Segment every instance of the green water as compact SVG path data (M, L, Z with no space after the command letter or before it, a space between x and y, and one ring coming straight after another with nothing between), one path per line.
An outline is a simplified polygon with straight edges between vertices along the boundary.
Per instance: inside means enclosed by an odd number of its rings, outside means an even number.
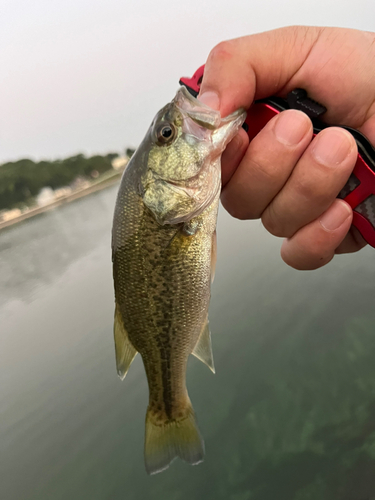
M113 301L110 247L110 227L117 186L0 232L0 500L207 500L375 500L375 281L374 250L368 248L355 255L341 256L324 269L314 272L297 272L285 266L279 256L280 241L268 235L258 222L238 222L221 210L218 228L218 261L210 312L216 375L194 358L188 366L188 388L206 444L205 462L193 468L177 460L165 473L150 477L144 472L143 455L144 416L147 404L147 387L141 361L138 356L123 383L116 376L112 335Z

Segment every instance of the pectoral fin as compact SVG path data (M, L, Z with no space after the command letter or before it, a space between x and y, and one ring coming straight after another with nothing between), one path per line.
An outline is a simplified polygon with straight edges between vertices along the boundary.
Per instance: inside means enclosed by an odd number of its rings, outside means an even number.
M193 355L204 363L210 368L213 373L215 373L214 363L213 358L211 340L211 332L210 334L208 319L199 337L196 345L192 353Z
M128 335L124 327L123 322L118 305L116 304L115 312L114 325L114 334L115 344L116 358L117 372L121 379L124 379L129 368L133 360L137 353L136 349L133 346L130 342Z

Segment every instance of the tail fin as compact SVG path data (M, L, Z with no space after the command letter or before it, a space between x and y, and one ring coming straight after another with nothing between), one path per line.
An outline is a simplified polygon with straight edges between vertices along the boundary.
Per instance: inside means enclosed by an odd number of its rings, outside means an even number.
M174 420L161 423L157 422L151 415L149 410L147 411L146 420L145 451L145 463L147 474L155 474L168 468L171 462L178 457L190 464L195 465L203 461L204 453L204 442L199 432L196 421L193 409L190 405L187 411L186 417L180 420Z

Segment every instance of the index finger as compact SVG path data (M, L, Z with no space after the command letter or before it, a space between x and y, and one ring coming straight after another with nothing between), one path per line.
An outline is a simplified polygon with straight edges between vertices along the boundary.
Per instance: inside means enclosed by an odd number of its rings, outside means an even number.
M223 117L242 107L248 109L254 100L275 94L283 88L302 66L321 33L321 28L300 26L284 28L222 42L215 47L211 52L206 63L204 75L200 90L199 99L209 105L214 101L212 93L217 94L219 99L218 106Z

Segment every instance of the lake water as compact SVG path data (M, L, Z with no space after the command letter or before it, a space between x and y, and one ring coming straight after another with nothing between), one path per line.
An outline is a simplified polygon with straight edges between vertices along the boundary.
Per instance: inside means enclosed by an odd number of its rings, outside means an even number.
M194 468L178 460L164 473L150 477L145 473L143 462L144 419L147 403L147 385L140 356L136 359L123 383L116 375L112 331L114 298L112 289L110 235L117 186L75 202L0 232L0 500L375 500L375 250L367 248L357 254L336 257L326 268L313 272L298 272L287 267L279 256L280 241L267 234L258 221L239 222L221 210L218 227L218 265L212 293L210 315L216 375L196 359L190 358L188 369L188 388L206 444L206 461Z

